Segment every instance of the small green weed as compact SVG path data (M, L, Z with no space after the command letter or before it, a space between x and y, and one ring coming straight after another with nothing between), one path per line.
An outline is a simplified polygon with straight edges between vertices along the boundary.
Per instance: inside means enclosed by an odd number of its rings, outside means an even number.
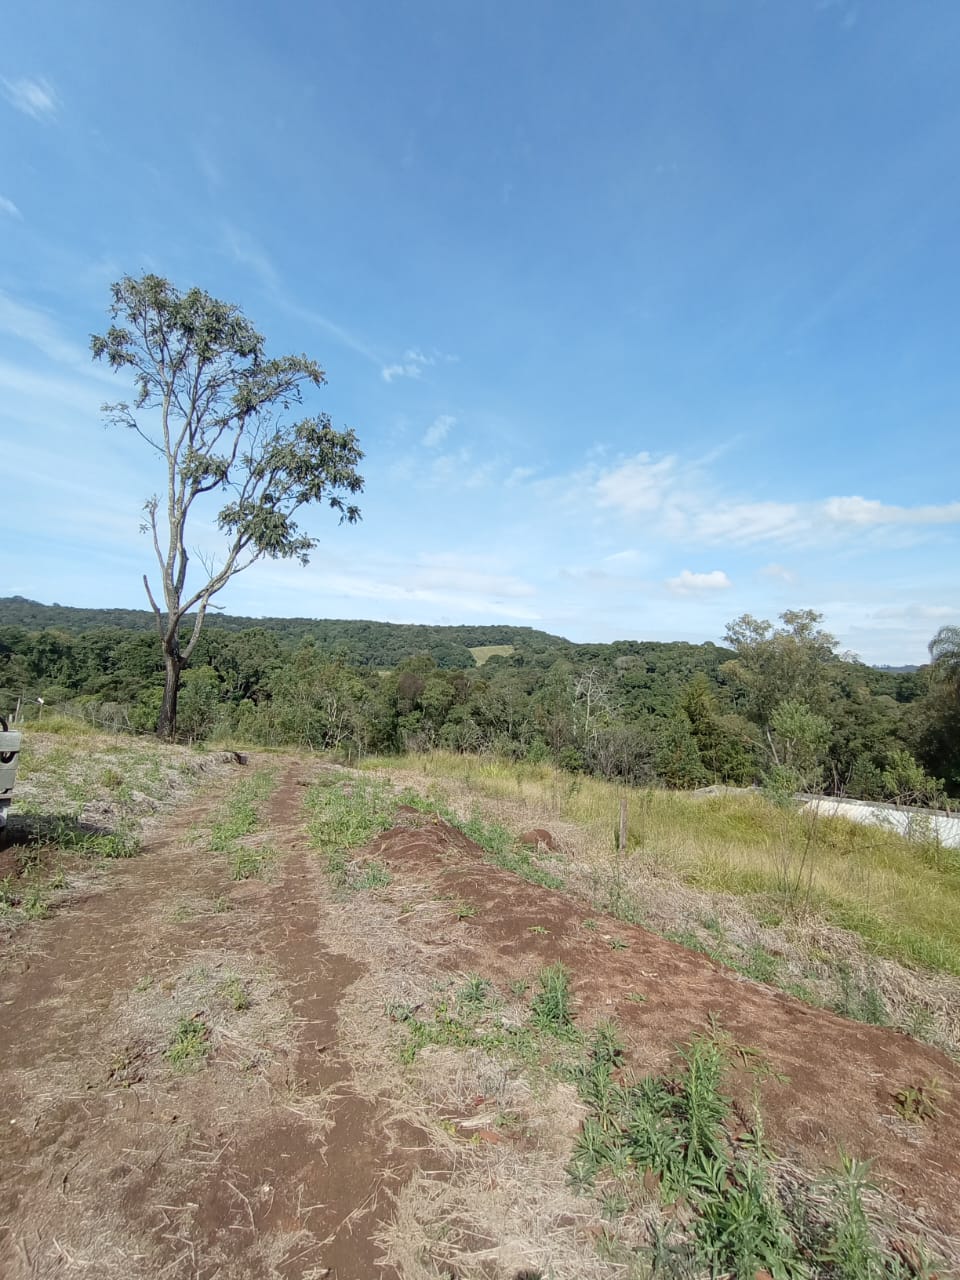
M277 783L273 770L263 770L246 779L228 794L211 828L208 843L212 851L231 854L236 841L257 831L260 824L260 811Z
M270 847L235 846L230 851L231 878L236 881L263 878L266 871L276 857L276 852Z
M738 970L756 981L773 985L777 983L779 975L779 964L777 958L771 955L758 945L754 945L747 953L745 958L734 965Z
M872 981L860 982L855 978L849 966L842 962L837 969L838 995L833 1005L834 1010L845 1017L875 1025L887 1025L889 1021L888 1010L880 992Z
M457 993L457 1005L462 1008L481 1008L487 1003L493 992L492 984L486 979L479 975L471 975Z
M209 1054L210 1030L203 1018L197 1015L180 1019L168 1047L164 1052L164 1057L175 1071L186 1071L198 1068L205 1062Z
M353 879L351 887L358 889L376 889L388 887L392 880L392 876L383 864L375 860L371 860L363 865L360 871Z
M50 906L45 886L32 881L19 884L9 875L0 881L0 916L19 911L26 919L37 920L45 917Z
M654 1231L648 1258L654 1275L675 1276L712 1275L747 1280L766 1274L776 1280L808 1280L821 1275L843 1280L906 1280L899 1258L883 1250L862 1204L869 1166L844 1159L838 1178L811 1202L808 1191L781 1191L771 1174L758 1114L753 1130L745 1132L722 1088L730 1052L737 1052L755 1068L758 1079L776 1074L752 1052L716 1030L681 1049L675 1072L622 1084L622 1048L614 1026L601 1023L592 1033L586 1058L573 1073L581 1097L588 1107L568 1172L580 1191L595 1191L601 1209L609 1219L626 1199L640 1203L653 1187L674 1210L670 1222Z
M918 1085L904 1087L893 1095L894 1104L902 1119L913 1122L921 1122L931 1120L940 1114L942 1109L941 1105L946 1096L946 1092L937 1078Z
M574 1031L569 969L560 963L543 968L538 975L538 990L531 1003L531 1012L534 1023L540 1029L556 1036L568 1036Z
M481 975L468 975L452 999L440 999L429 1017L419 1016L419 1008L395 1004L386 1009L391 1020L401 1025L407 1034L400 1051L402 1061L411 1063L425 1046L432 1045L482 1049L491 1054L502 1053L524 1064L542 1063L563 1074L570 1072L569 1057L580 1043L579 1033L573 1023L568 974L561 964L541 970L538 976L538 991L532 1002L528 1023L521 1025L504 1017L501 1002L493 985ZM529 984L513 983L514 995L523 996Z
M230 975L223 979L217 988L217 994L231 1006L237 1012L245 1011L251 1007L252 1001L246 986L241 978L237 975Z

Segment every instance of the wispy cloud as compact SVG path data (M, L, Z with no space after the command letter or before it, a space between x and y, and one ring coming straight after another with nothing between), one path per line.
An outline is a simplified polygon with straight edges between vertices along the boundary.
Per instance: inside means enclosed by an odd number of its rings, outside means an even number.
M258 575L261 581L268 578L271 587L294 592L300 609L313 592L356 600L376 601L379 615L422 616L424 605L458 618L465 613L491 618L499 617L534 623L540 616L533 602L539 591L532 585L489 557L442 552L430 553L422 552L406 559L380 556L352 558L349 570L315 561L305 570L272 563Z
M398 378L405 377L413 379L420 379L425 368L434 365L436 361L435 357L426 355L419 350L407 349L399 362L383 366L381 370L381 375L388 384Z
M601 475L594 486L599 506L616 508L627 514L634 514L656 511L663 505L666 495L676 482L677 460L671 455L656 461L648 452L643 452Z
M82 367L96 374L98 366L92 366L89 350L77 343L63 337L58 327L48 314L39 309L22 304L7 294L0 292L0 333L28 344L56 363Z
M11 80L0 76L0 86L5 97L13 107L37 120L50 120L56 115L59 108L58 95L49 81L42 77L34 79L26 77Z
M799 547L820 545L871 530L878 535L893 536L892 531L920 530L925 527L960 524L960 502L910 507L857 496L784 502L774 498L757 501L742 500L724 493L722 485L708 475L701 462L683 463L674 455L657 458L645 451L606 470L586 469L597 508L618 513L631 525L655 521L658 534L686 544L741 546L768 543ZM585 476L581 470L570 482L580 488Z
M836 523L859 526L898 525L906 524L913 525L945 524L960 523L960 502L911 508L853 496L828 499L823 505L825 515Z
M385 365L381 369L381 377L389 383L399 378L409 378L417 381L422 377L425 369L440 364L458 363L459 356L434 351L428 354L419 349L407 348L398 361Z
M0 213L19 219L22 217L19 209L13 201L0 194Z
M525 466L518 466L513 468L507 476L504 482L505 487L511 488L521 484L535 476L540 468Z
M760 568L758 572L763 577L784 582L790 584L796 580L796 575L793 571L779 563L774 562Z
M733 585L726 573L721 570L715 570L708 572L694 572L685 568L679 575L666 581L666 585L673 594L682 595L689 595L728 589Z
M326 316L300 304L286 292L281 275L271 258L251 236L230 224L225 224L223 230L223 248L225 253L235 261L247 267L258 279L273 303L288 314L323 331L343 346L379 366L382 360L366 342Z
M422 443L429 448L437 447L446 439L457 420L453 415L443 414L437 417L425 433L422 439Z

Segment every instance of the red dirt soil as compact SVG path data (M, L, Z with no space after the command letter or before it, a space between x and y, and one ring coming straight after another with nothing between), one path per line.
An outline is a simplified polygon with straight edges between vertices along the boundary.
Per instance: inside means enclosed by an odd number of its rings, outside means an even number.
M850 1021L748 979L704 956L637 927L597 914L574 896L532 885L482 861L474 844L442 820L421 829L395 829L384 834L369 851L401 881L406 876L430 885L434 893L470 903L478 911L451 926L444 966L481 973L502 986L519 977L532 978L542 966L561 961L569 968L581 1019L615 1018L627 1038L629 1064L638 1071L663 1070L679 1044L717 1024L740 1045L759 1052L774 1071L789 1076L788 1084L769 1079L760 1087L766 1134L774 1150L812 1169L836 1166L839 1151L875 1160L874 1173L907 1204L948 1234L960 1226L960 1067L940 1051L893 1030ZM922 1124L904 1125L893 1102L896 1092L935 1081L943 1091L937 1116ZM747 1073L740 1082L742 1102L750 1099ZM595 919L597 928L583 927L586 919Z
M350 1280L392 1276L371 1237L391 1212L390 1194L418 1165L438 1169L422 1133L389 1119L388 1099L372 1101L362 1093L362 1063L349 1061L337 1041L338 1005L364 970L360 961L325 944L325 924L358 907L337 899L308 848L301 809L309 765L290 762L265 818L268 839L279 855L271 883L230 881L226 861L190 834L216 800L176 817L178 833L112 870L100 888L21 932L0 958L0 1273L5 1280L53 1276L183 1280L331 1277ZM767 1140L775 1150L814 1170L836 1165L838 1150L876 1159L875 1174L933 1227L955 1232L960 1198L960 1068L943 1054L896 1032L849 1022L749 980L640 928L597 915L567 893L538 888L486 863L480 850L447 824L411 815L366 851L389 868L395 880L379 897L447 972L477 971L502 986L558 960L570 968L580 1021L615 1017L624 1031L631 1068L663 1069L679 1043L717 1023L740 1044L759 1051L790 1083L767 1079L761 1086ZM202 1071L177 1077L125 1018L143 974L151 974L160 1002L202 952L244 957L274 974L292 1016L283 1035L255 1054L233 1052L225 1035ZM937 1079L944 1092L938 1116L907 1126L895 1113L893 1094ZM477 912L438 927L401 908L411 893L468 902ZM176 904L220 898L231 908L179 917ZM743 1071L734 1090L746 1103L751 1082Z

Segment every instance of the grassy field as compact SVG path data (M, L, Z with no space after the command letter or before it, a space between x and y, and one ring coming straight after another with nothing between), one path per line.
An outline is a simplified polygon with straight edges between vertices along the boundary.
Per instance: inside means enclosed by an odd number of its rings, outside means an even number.
M490 645L486 646L476 646L469 648L474 658L477 666L482 666L490 658L496 656L510 656L514 651L514 645Z
M514 805L555 822L574 824L584 833L579 852L598 872L612 874L628 889L632 881L655 872L701 890L744 898L763 921L786 914L814 918L857 934L875 951L908 965L955 975L960 974L960 854L931 843L915 843L882 829L780 809L758 795L695 796L689 793L622 788L595 779L572 776L543 764L513 764L493 759L438 753L369 761L368 767L423 776L442 788L459 788L464 798ZM628 838L625 854L617 854L616 839L621 797L627 802Z
M79 886L101 861L135 856L143 839L165 830L170 811L208 780L229 769L219 753L159 744L155 738L102 733L70 717L49 716L25 732L8 824L0 844L0 932L46 914L50 906Z

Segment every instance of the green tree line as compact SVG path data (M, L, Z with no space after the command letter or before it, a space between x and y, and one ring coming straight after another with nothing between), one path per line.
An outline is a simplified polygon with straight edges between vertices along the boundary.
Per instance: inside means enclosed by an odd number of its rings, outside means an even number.
M583 646L525 628L433 628L357 622L264 621L244 627L220 616L204 631L181 683L180 735L193 742L235 736L255 743L299 745L354 755L438 748L555 762L567 769L630 782L689 788L707 784L766 785L912 803L931 803L960 794L960 694L954 648L917 672L873 669L840 652L815 612L787 611L776 624L744 616L729 624L723 645L627 641ZM18 699L35 716L38 697L102 726L132 732L152 732L163 691L163 664L145 613L140 628L0 625L0 710L12 711ZM476 665L467 643L513 645L513 652Z

